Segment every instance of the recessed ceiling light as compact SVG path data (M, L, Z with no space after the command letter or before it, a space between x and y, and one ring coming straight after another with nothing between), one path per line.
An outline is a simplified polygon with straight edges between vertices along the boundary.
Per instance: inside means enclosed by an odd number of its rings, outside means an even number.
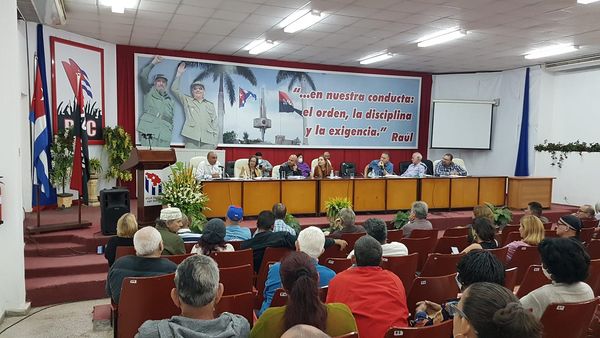
M289 33L294 33L305 29L313 25L323 19L326 15L324 13L314 10L312 10L307 12L303 15L292 22L285 26L284 32Z
M588 4L593 3L599 1L600 1L600 0L577 0L577 3L582 4Z
M467 34L467 31L459 29L461 27L454 27L445 29L429 35L423 37L417 41L417 47L427 47L443 43L463 37Z
M361 64L365 65L386 60L394 56L394 55L395 54L384 51L374 53L363 58L359 60Z
M559 44L537 49L531 51L525 55L525 59L534 59L541 58L573 52L578 50L580 46L576 46L571 44Z
M138 0L100 0L100 4L111 7L112 12L115 13L120 13L120 14L124 13L125 8L134 8L137 6Z
M279 42L270 40L263 40L263 41L257 44L250 49L249 50L249 54L256 55L265 52L279 44Z

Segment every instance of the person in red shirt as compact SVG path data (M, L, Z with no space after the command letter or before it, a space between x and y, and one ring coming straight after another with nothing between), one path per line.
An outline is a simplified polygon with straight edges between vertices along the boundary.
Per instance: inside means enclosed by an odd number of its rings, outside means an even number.
M327 297L327 303L345 303L351 310L356 320L359 332L361 338L383 338L390 327L407 327L409 314L405 290L401 281L395 274L380 267L382 256L381 244L371 236L363 236L355 243L354 252L356 260L356 266L337 274L330 282Z

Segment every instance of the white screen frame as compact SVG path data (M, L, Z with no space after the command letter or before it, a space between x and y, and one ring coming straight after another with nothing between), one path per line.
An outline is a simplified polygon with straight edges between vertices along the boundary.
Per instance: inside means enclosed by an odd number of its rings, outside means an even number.
M491 150L494 114L494 107L497 103L493 101L455 100L433 100L431 119L430 140L430 149L458 149L481 150ZM436 136L441 124L446 124L447 121L440 117L439 110L436 119L436 104L454 104L470 108L475 108L477 107L482 110L481 114L485 113L487 122L489 118L489 130L486 124L481 124L488 132L485 144L479 145L470 145L455 143L455 144L444 141L439 141L440 137L438 137L436 143ZM466 125L465 121L461 121L462 125L468 126L463 130L456 130L453 128L456 134L463 134L468 129L474 127ZM448 116L442 116L445 118ZM457 124L451 124L455 126Z

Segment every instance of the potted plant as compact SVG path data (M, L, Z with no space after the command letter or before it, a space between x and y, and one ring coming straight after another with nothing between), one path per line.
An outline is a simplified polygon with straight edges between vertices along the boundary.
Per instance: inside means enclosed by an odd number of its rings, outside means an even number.
M291 227L295 231L297 235L300 233L301 229L300 223L299 222L292 214L286 213L286 215L284 221L287 225Z
M335 222L338 217L340 210L344 208L352 208L352 202L348 198L342 197L335 197L328 199L325 203L326 215L329 221L330 226L330 230L336 230L339 225Z
M66 188L67 184L70 180L72 172L72 165L74 158L74 143L73 128L65 128L54 135L54 140L51 146L51 153L52 169L50 173L50 181L54 187L61 187L61 193L57 194L58 199L57 202L58 206L62 208L67 208L71 207L73 194L66 192Z
M121 170L120 166L128 159L133 146L133 144L129 135L124 129L119 126L112 128L106 126L103 130L105 145L108 155L108 166L105 177L108 179L116 179L120 181L130 181L133 179L131 171Z
M168 180L163 181L163 187L162 194L158 196L162 204L178 208L190 218L190 230L197 233L201 233L203 227L206 221L206 217L202 212L207 209L208 197L202 193L201 184L195 179L192 167L187 165L182 162L178 162L170 167L172 171Z
M400 229L409 222L410 211L398 211L395 216L393 223L393 227L396 229Z
M99 206L98 195L98 180L101 174L102 170L102 165L100 159L96 158L90 158L89 165L90 177L87 184L88 190L88 204L91 206Z
M491 209L493 213L494 217L494 222L497 226L501 228L501 229L512 221L512 211L506 206L497 207L490 203L486 202L485 201L485 205Z

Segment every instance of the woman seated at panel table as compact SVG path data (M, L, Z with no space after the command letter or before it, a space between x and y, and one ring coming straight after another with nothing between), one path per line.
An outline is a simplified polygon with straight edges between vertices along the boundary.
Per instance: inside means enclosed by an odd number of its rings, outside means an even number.
M253 155L248 159L248 163L247 165L242 167L239 175L240 175L241 178L252 179L263 176L261 171L258 167L258 158L254 155Z
M304 162L303 160L303 156L300 152L298 155L297 153L297 166L298 168L301 172L303 177L309 177L311 173L310 165Z
M329 163L322 155L318 157L318 162L317 166L315 166L313 174L313 178L322 178L330 176L331 172L333 172L333 169L330 163Z

